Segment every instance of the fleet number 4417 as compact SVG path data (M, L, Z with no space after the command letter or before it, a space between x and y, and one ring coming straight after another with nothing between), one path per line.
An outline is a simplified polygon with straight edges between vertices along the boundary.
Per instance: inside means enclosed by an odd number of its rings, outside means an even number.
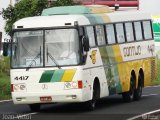
M17 76L13 79L18 80L28 80L29 76Z

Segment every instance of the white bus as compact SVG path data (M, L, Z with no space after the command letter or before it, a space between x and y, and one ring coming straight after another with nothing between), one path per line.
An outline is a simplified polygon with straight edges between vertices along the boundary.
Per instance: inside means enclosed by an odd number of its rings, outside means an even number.
M63 102L85 102L90 111L94 109L96 104L96 100L100 98L115 94L122 94L123 99L128 102L134 100L138 100L141 98L142 88L151 84L155 77L155 61L154 42L153 38L151 18L149 14L143 13L136 11L114 11L105 6L94 5L90 6L79 6L57 7L47 9L43 11L42 16L31 17L22 19L15 23L13 29L11 57L11 77L12 97L14 104L28 104L33 111L39 110L41 104Z

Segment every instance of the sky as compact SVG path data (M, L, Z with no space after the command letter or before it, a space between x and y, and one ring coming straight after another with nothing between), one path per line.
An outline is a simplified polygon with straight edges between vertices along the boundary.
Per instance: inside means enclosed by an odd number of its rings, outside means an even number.
M140 10L143 10L149 12L153 15L159 15L160 17L160 7L159 9L160 5L160 0L139 0L140 4ZM3 40L8 38L4 31L4 28L5 22L2 17L2 15L0 15L0 32L4 33L2 35L2 42ZM2 8L5 8L9 5L10 1L11 0L0 0L0 11L2 11ZM14 1L16 0L12 0L12 1L14 5Z
M140 9L141 10L143 10L149 12L153 15L159 15L160 17L160 0L139 0L140 5L139 3Z
M2 40L10 38L5 34L4 29L5 21L3 19L1 14L0 17L0 32L2 32ZM1 12L3 7L4 8L8 7L8 6L10 2L10 0L0 0L0 10ZM14 0L11 1L14 3Z

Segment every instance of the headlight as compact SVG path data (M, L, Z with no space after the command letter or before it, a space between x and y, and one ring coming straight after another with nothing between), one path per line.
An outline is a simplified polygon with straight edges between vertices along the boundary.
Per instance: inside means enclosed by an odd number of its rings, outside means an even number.
M26 90L26 85L23 83L19 84L12 84L13 88L13 92L23 92L24 90L24 93L27 89Z
M83 88L83 84L81 80L80 81L66 82L64 84L64 89L82 89Z

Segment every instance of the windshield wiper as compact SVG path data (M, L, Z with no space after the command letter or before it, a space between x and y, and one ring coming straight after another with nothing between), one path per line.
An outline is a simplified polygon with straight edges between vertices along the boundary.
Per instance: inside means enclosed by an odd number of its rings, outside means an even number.
M40 64L41 62L41 45L40 47L40 51L36 56L31 62L27 68L26 67L26 71L28 71L30 69L34 62L36 63L36 61L39 57L40 59Z
M48 51L48 46L47 49L47 62L48 60L48 55L51 59L60 70L61 68L55 59Z

